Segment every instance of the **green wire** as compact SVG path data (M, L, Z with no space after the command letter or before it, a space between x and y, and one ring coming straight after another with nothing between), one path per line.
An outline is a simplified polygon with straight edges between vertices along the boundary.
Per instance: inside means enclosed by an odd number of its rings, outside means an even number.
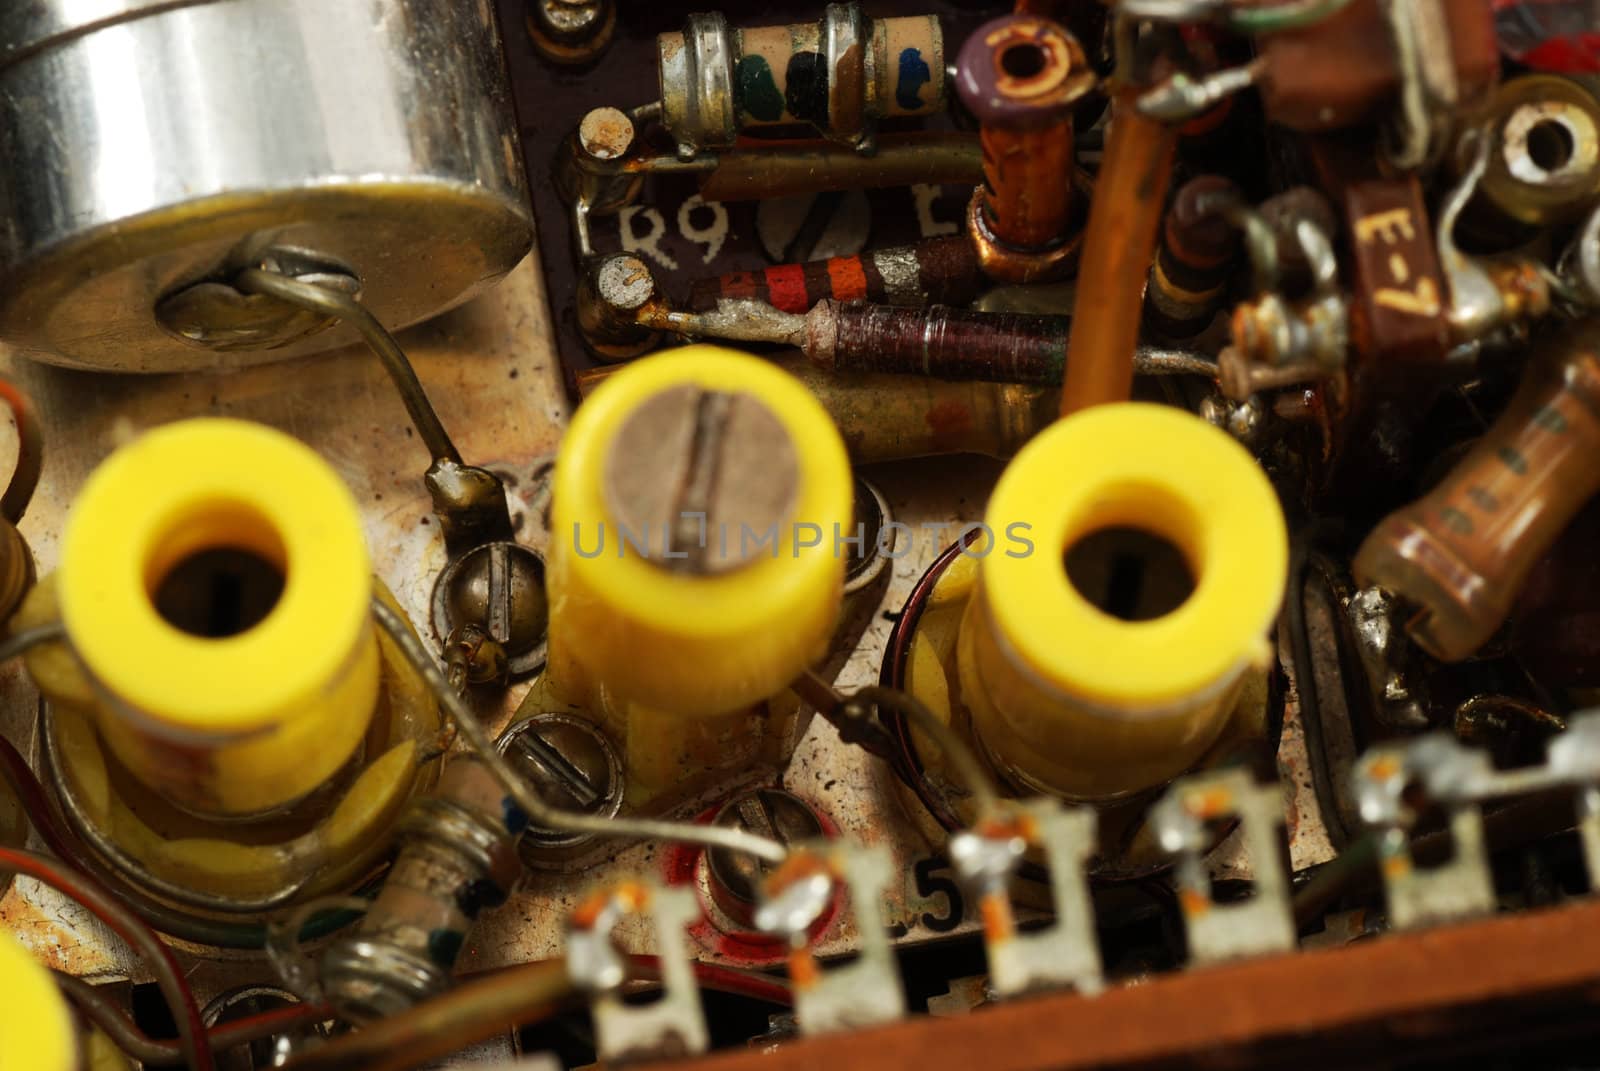
M1262 34L1310 26L1334 15L1348 5L1351 0L1292 0L1288 2L1265 6L1232 7L1227 18L1232 29L1248 34Z

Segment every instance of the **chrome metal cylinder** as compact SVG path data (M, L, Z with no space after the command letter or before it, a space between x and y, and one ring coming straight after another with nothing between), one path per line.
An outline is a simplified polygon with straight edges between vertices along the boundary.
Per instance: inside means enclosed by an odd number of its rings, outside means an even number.
M531 220L499 38L491 6L443 0L371 0L354 4L315 0L102 0L96 4L39 0L0 20L0 267L0 337L42 360L102 370L162 372L281 359L356 340L349 327L243 339L246 347L224 346L188 321L178 330L154 314L163 299L292 249L355 276L363 301L391 329L417 322L464 300L515 266L531 244Z

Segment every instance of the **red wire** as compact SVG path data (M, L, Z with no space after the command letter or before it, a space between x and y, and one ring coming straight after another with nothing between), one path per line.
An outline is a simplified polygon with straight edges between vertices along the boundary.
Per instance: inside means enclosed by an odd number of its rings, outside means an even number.
M79 846L59 823L41 785L26 761L9 738L0 734L0 774L10 785L22 804L25 812L45 843L57 857L73 863L80 871L84 868L79 860ZM84 875L84 880L98 884L91 876Z
M18 455L10 482L0 494L0 515L14 524L20 522L38 484L42 469L43 435L31 404L18 388L8 380L0 379L0 398L9 408L13 416L18 437Z
M85 906L132 947L161 960L172 989L169 999L176 999L179 1006L172 1009L190 1040L196 1071L213 1071L214 1064L209 1046L203 1042L206 1033L195 998L169 948L135 914L123 907L108 889L91 876L65 866L57 867L28 854L0 848L0 861L7 869L23 873L54 887ZM36 777L8 737L0 736L0 774L10 783L43 840L61 858L73 857L72 841L58 825Z
M793 1006L793 995L789 987L778 981L747 971L696 961L693 966L697 981L705 988L751 998L786 1007ZM660 970L660 956L634 953L629 958L634 965L658 977Z
M0 847L0 869L21 873L51 886L83 905L131 946L153 960L157 977L164 980L163 990L170 1001L179 1005L174 1008L195 1071L215 1071L210 1047L205 1043L206 1032L194 997L172 952L140 920L91 879L53 863L49 859L26 852Z
M77 858L81 848L60 824L32 770L9 739L0 735L0 775L11 784L44 841L57 856L68 860ZM693 965L697 981L704 987L788 1007L793 1006L793 994L785 984L754 973L697 961ZM315 1019L316 1010L302 1005L278 1010L247 1019L219 1025L209 1036L211 1047L228 1048L227 1038L265 1019L281 1017L285 1028ZM660 962L659 956L639 954L629 957L636 966L659 976ZM77 874L80 884L98 889L110 900L112 896L89 874ZM193 1022L198 1025L200 1020L196 1009ZM199 1036L207 1036L202 1027ZM207 1047L204 1058L211 1056Z
M333 1013L326 1005L303 1003L291 1005L228 1021L210 1028L207 1034L210 1048L214 1050L225 1050L247 1042L287 1032L292 1029L326 1021L334 1017Z

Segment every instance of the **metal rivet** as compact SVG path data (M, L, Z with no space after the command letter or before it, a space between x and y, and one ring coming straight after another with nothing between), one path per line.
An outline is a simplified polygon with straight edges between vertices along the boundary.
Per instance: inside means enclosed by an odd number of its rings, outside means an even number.
M432 599L432 624L442 642L466 626L477 626L505 650L509 672L518 677L537 670L544 662L548 609L544 589L544 562L535 551L514 542L498 541L478 547L452 562L439 576Z

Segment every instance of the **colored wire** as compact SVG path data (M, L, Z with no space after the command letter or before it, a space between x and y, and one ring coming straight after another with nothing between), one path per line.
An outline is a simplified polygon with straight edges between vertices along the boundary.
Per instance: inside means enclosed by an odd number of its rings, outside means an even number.
M11 479L0 497L0 516L14 525L21 520L37 486L42 471L43 453L43 434L31 405L15 385L0 378L0 398L11 411L18 434L18 455Z
M376 1022L294 1058L285 1071L320 1071L337 1068L343 1071L400 1071L444 1057L513 1028L546 1018L562 1010L575 994L563 959L551 959L493 971L464 980L458 987L400 1014ZM705 988L784 1006L793 1006L793 995L785 984L752 972L699 962L692 964L698 983ZM656 955L628 955L631 979L658 980L661 962Z
M180 1060L182 1055L177 1042L149 1037L98 987L65 972L55 971L56 981L70 1001L125 1054L147 1064L168 1065ZM219 1024L206 1031L208 1045L214 1053L328 1020L332 1015L326 1007L302 1003Z
M198 1071L213 1071L214 1065L210 1049L204 1042L205 1033L198 1006L172 953L140 919L90 878L84 877L48 858L28 851L0 847L0 869L23 874L52 887L84 906L115 932L145 959L171 1009L179 1030L181 1050L188 1065Z
M694 960L692 967L699 985L706 989L749 998L785 1007L792 1007L794 1002L792 990L783 982L758 973ZM648 954L632 954L628 956L631 977L655 979L660 978L660 957Z
M1270 5L1234 5L1229 8L1227 20L1231 29L1245 34L1261 34L1308 27L1331 17L1348 5L1351 0L1291 0L1287 2Z
M991 779L969 745L951 727L911 693L900 689L877 686L859 688L847 698L846 703L869 704L885 708L905 718L934 741L974 800L978 814L982 816L992 812L998 804L998 795Z
M59 622L52 622L11 634L0 641L0 664L8 661L41 644L58 641L65 636L64 626Z
M564 959L552 959L518 966L468 981L401 1014L381 1019L291 1059L284 1071L403 1071L441 1058L519 1026L547 1018L562 1010L575 993Z
M776 841L731 827L683 823L641 818L607 818L568 812L549 806L516 771L496 747L479 720L455 690L400 613L375 596L370 607L376 621L393 640L410 666L425 680L439 703L450 715L458 730L532 824L553 831L690 843L747 853L776 864L787 859L787 849Z
M1295 892L1292 899L1292 910L1297 927L1303 928L1319 917L1335 900L1362 881L1377 874L1379 862L1379 836L1370 832L1355 839L1334 858L1320 867L1308 882Z

